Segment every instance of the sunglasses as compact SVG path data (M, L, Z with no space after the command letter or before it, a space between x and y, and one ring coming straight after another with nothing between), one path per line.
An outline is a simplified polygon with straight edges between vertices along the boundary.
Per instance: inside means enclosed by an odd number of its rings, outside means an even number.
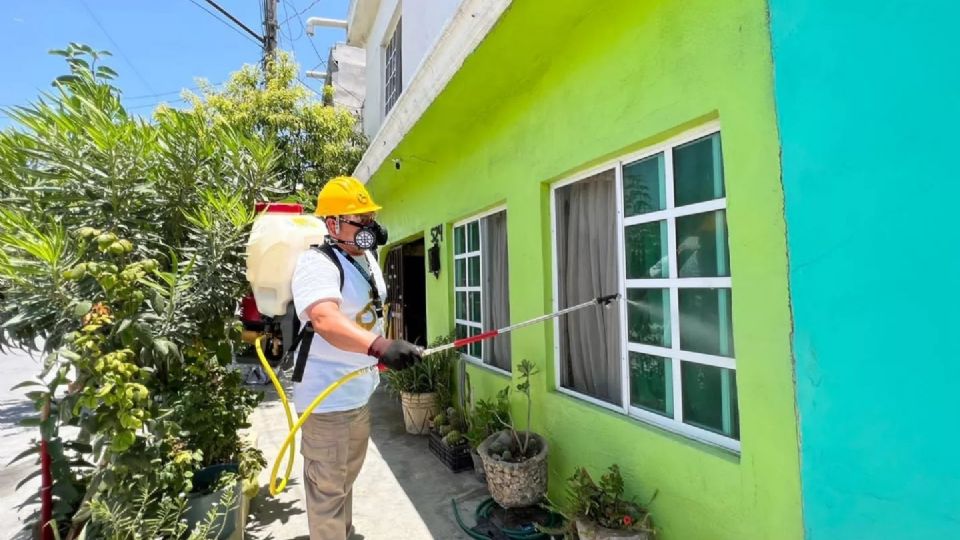
M361 228L369 225L375 222L375 217L373 216L362 217L359 221L350 220L342 217L337 218L340 222L345 223Z

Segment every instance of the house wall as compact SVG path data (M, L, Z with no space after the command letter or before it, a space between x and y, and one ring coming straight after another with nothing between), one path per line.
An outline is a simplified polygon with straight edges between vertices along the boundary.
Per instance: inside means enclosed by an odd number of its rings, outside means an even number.
M803 494L807 536L810 540L877 538L960 538L960 462L957 458L956 413L960 411L956 297L952 283L936 284L936 279L960 276L960 261L952 232L960 186L956 180L953 128L959 119L960 51L954 40L960 9L956 3L847 0L771 1L772 37L790 254L791 299L794 313L798 406L801 420Z
M401 52L402 76L402 87L406 88L421 62L433 46L447 21L455 11L461 0L380 0L376 16L366 43L367 56L366 63L366 101L363 118L364 131L367 136L372 138L379 129L384 119L383 75L385 46L388 35L392 35L397 15L402 16Z
M611 157L648 146L714 118L722 123L731 255L742 445L739 455L696 442L555 391L552 326L543 324L511 334L514 362L527 357L542 368L534 380L534 429L546 435L550 444L551 492L557 496L575 465L598 472L615 462L622 467L631 494L642 500L659 491L652 508L663 539L794 539L802 536L798 451L790 343L786 250L766 6L764 0L608 1L569 0L545 10L531 2L515 2L370 181L370 187L394 240L428 234L431 226L445 224L443 271L438 279L427 275L428 329L435 338L452 330L452 250L450 223L498 205L507 205L511 318L521 321L552 309L549 184ZM489 396L511 381L482 367L470 367L474 396Z

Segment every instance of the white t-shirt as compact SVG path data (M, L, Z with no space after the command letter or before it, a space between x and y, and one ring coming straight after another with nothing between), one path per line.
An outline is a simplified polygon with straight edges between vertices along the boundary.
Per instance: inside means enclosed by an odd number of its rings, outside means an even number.
M342 265L344 277L344 286L341 294L339 273L333 262L315 249L309 249L300 255L292 279L293 301L301 326L310 319L306 310L320 300L335 300L339 302L341 312L350 320L378 335L383 335L383 322L376 315L368 282L344 255L334 250ZM300 415L325 388L348 373L362 367L375 365L376 359L365 354L349 352L336 348L318 334L314 334L301 383L294 384L294 404ZM365 406L380 382L379 372L374 371L352 379L330 394L313 412L320 413L350 410ZM380 267L368 252L364 254L365 259L357 261L364 267L371 270L381 296L381 300L385 300L386 286Z

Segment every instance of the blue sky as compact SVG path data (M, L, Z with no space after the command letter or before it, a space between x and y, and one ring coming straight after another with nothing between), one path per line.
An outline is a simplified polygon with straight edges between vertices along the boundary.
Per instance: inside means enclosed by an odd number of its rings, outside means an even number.
M168 102L176 107L180 89L195 87L195 78L202 77L219 84L244 64L260 62L260 45L222 23L196 5L201 5L225 19L203 0L154 0L3 0L0 9L0 50L5 52L4 67L0 85L0 107L24 104L48 89L51 81L68 70L62 58L48 54L49 49L62 48L72 41L111 51L114 56L105 62L121 75L115 83L123 92L125 104L133 112L147 115L158 102ZM345 39L345 30L317 28L313 39L306 35L301 24L309 15L345 19L349 0L279 0L278 19L281 23L280 48L294 52L301 69L301 80L319 93L320 81L306 78L302 72L312 69L325 72L330 46ZM257 33L262 35L261 0L217 0L220 4ZM9 125L9 120L2 116L0 125Z

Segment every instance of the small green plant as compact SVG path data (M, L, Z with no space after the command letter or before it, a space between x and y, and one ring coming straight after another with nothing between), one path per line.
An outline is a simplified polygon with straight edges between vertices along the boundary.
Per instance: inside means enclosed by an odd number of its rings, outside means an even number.
M534 456L540 450L531 445L531 436L530 429L532 413L532 400L530 392L530 377L540 372L530 360L523 359L517 368L520 375L520 381L516 386L516 390L524 396L526 401L526 427L521 437L521 432L517 428L513 414L509 412L505 419L500 413L495 413L495 417L507 429L491 447L491 455L503 461L522 462ZM497 396L509 403L509 386Z
M607 529L638 532L645 532L651 535L656 533L651 516L647 508L655 497L656 493L646 505L641 505L624 497L625 485L618 465L613 464L597 483L585 468L579 466L567 481L566 488L567 504L563 506L550 503L550 509L564 516L567 521L566 529L554 531L544 531L556 534L565 534L569 537L573 537L573 530L577 521L593 524Z
M443 352L432 354L425 357L419 362L403 370L388 370L382 374L387 389L393 396L398 396L402 393L420 394L425 393L437 393L437 402L441 404L449 404L452 393L452 368L459 355L454 348ZM436 339L430 346L432 347L446 343L452 338L448 336Z
M509 387L506 387L498 393L495 400L480 399L472 408L468 416L468 429L465 435L471 447L475 449L491 435L504 427L501 419L509 417L509 404L508 399Z

